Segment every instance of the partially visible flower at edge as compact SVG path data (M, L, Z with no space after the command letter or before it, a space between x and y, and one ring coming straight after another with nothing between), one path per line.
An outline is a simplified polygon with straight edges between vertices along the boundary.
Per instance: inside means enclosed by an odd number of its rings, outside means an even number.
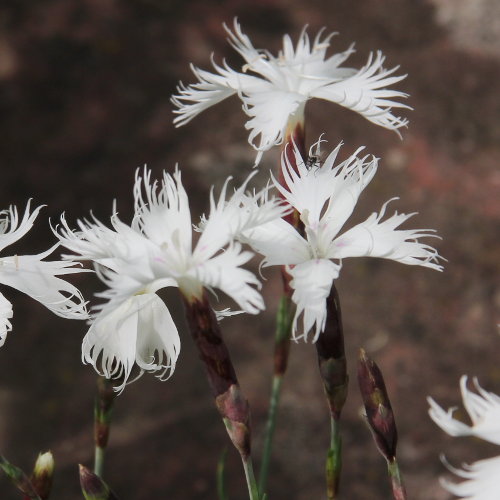
M210 199L210 212L198 228L199 238L194 246L192 240L192 222L187 194L182 184L180 171L176 169L174 176L164 173L160 187L156 181L152 182L150 171L144 169L144 177L137 174L134 189L135 215L130 226L120 221L116 213L111 218L112 229L95 219L78 221L79 231L72 231L63 217L59 235L61 243L76 255L67 256L72 259L94 261L98 275L109 289L96 295L107 301L94 308L93 321L81 347L84 362L91 363L97 371L108 378L122 378L124 383L117 390L123 390L135 362L141 371L160 372L159 379L168 378L173 372L180 349L180 342L177 329L166 306L155 292L167 286L178 287L187 301L202 298L204 287L210 290L219 289L235 301L244 312L256 314L265 307L259 291L260 283L253 273L241 267L253 256L252 252L244 251L240 243L233 241L234 235L281 216L287 211L278 199L269 199L267 189L247 196L244 191L251 176L226 200L229 178L225 183L217 202L212 191Z
M87 319L86 302L77 288L71 284L57 276L82 272L86 270L74 267L77 263L70 261L43 261L60 245L56 244L45 252L33 255L17 255L0 257L0 283L19 290L42 304L58 316L71 319ZM39 206L30 213L30 199L20 220L16 206L9 207L9 209L0 211L0 251L22 238L32 227L34 222L43 206ZM12 305L0 292L0 347L4 344L8 332L13 329L10 320L13 316Z
M443 430L451 436L475 436L494 444L500 445L500 397L481 388L476 378L473 379L477 394L467 389L467 376L463 375L460 381L460 385L463 403L472 421L472 426L453 418L453 413L457 408L450 408L446 411L431 398L427 398L430 406L429 413L432 420ZM441 483L445 489L456 496L470 500L498 500L498 479L500 472L500 456L482 460L469 464L464 464L462 469L453 468L443 457L443 461L449 470L465 480L459 483L455 483L442 478Z
M204 110L237 93L243 103L243 109L250 118L244 126L250 131L249 142L258 152L255 165L259 163L263 153L284 140L286 127L290 117L303 115L305 103L311 98L319 98L333 102L359 113L374 124L396 131L407 124L409 120L393 115L392 108L412 108L394 99L407 97L406 93L386 88L404 79L406 75L395 76L398 66L388 70L383 68L385 58L380 51L369 56L366 64L360 70L341 66L354 51L353 45L343 52L327 57L326 53L334 32L324 36L321 29L312 43L304 27L295 48L288 34L283 37L283 48L276 58L266 50L254 48L249 38L241 30L239 23L235 18L233 31L224 25L229 37L229 42L245 61L240 73L234 70L224 61L222 67L211 60L216 73L190 66L199 82L186 86L180 82L176 95L172 96L172 102L176 106L174 124L178 126L184 125Z
M343 258L365 256L386 258L410 265L418 265L441 271L440 257L435 249L419 241L422 237L436 237L433 230L423 229L402 230L397 228L414 214L395 214L382 222L389 201L385 203L379 213L373 213L364 221L338 236L340 231L351 214L361 193L371 180L376 172L378 160L374 157L356 157L361 148L339 165L333 166L342 143L338 144L322 164L307 165L302 158L297 146L293 145L297 171L284 151L281 161L282 172L286 188L273 177L273 182L284 198L300 215L300 219L304 226L304 237L283 219L277 219L243 233L241 239L264 256L263 266L285 265L292 278L290 285L293 290L292 299L297 306L293 327L293 338L307 337L310 330L314 329L314 342L324 329L327 314L326 302L333 281L339 276ZM303 316L303 334L297 337L298 319Z

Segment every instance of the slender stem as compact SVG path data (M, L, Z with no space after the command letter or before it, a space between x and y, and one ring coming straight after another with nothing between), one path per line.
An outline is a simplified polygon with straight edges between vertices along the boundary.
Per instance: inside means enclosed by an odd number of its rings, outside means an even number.
M94 472L97 476L102 477L103 471L104 462L105 450L106 449L102 447L97 445L95 446L94 463Z
M242 461L249 493L249 500L259 500L260 496L259 495L259 488L258 488L254 473L253 468L252 462L250 456L245 459L242 455Z
M283 374L275 374L273 377L268 417L266 425L264 443L263 453L259 476L259 490L262 495L266 487L267 483L274 431L275 430L277 413L283 379Z
M103 471L105 451L108 443L109 437L112 413L115 398L117 394L114 390L110 381L103 377L99 377L97 384L98 389L94 409L94 440L95 444L94 461L94 474L102 478Z
M339 482L342 464L341 455L341 448L342 444L339 429L339 420L331 416L330 420L331 426L331 434L330 447L328 451L326 465L327 500L332 500L337 499Z
M225 482L226 482L226 467L227 447L223 452L221 456L217 465L217 488L218 500L228 500Z
M265 431L263 453L261 465L259 473L259 490L262 496L266 490L270 461L274 432L276 425L277 413L280 397L283 378L287 368L290 343L293 312L292 304L290 295L285 293L282 297L278 309L276 319L276 328L274 354L274 370L268 415ZM286 280L284 276L284 284Z
M391 482L393 497L396 500L407 500L407 496L398 464L395 456L391 461L387 461L389 475Z

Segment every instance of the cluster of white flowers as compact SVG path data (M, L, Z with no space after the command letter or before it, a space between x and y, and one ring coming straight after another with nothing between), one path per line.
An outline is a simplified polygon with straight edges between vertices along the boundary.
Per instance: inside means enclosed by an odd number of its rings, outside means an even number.
M91 261L107 289L96 295L105 302L94 307L90 327L83 341L82 358L104 376L120 378L124 387L135 365L143 372L156 372L159 378L167 378L173 372L180 349L179 335L168 308L155 292L165 287L178 287L187 301L201 297L204 289L219 289L233 299L244 312L256 314L264 308L258 277L242 267L254 254L241 246L245 243L264 257L263 266L284 265L291 277L292 298L297 307L293 327L294 338L307 337L311 330L315 341L325 328L327 298L333 282L338 276L344 258L362 256L380 257L440 270L437 251L419 239L434 236L431 230L402 230L398 227L411 216L397 213L382 221L387 203L365 221L339 235L363 191L376 173L378 160L370 156L358 157L361 148L345 161L335 165L340 143L323 162L305 163L296 144L288 144L281 160L282 184L273 177L269 186L253 195L246 192L251 176L229 197L227 180L218 199L211 192L209 213L195 229L200 233L193 244L192 217L179 170L172 175L164 173L161 183L152 180L148 169L137 175L134 188L135 216L128 226L113 213L110 228L94 218L79 220L77 230L71 229L63 216L57 234L61 244L73 253L63 262L40 262L49 253L31 257L13 257L0 260L0 281L17 287L39 300L58 314L73 317L84 316L83 302L77 289L54 276L75 272L74 261ZM395 130L407 124L407 120L393 115L391 109L408 107L393 99L407 97L403 92L386 89L406 77L393 75L398 68L383 69L383 54L370 55L367 64L358 70L341 66L354 49L326 57L332 34L325 36L321 30L312 43L304 29L295 48L287 35L283 38L283 50L275 58L268 51L255 49L235 19L233 32L226 27L231 44L245 60L241 73L214 63L216 74L192 67L199 82L187 87L181 85L173 101L177 106L175 124L182 125L210 106L233 94L240 96L249 119L245 127L251 130L249 140L259 152L257 160L272 146L283 142L288 120L303 117L304 102L314 97L328 100L352 109L378 125ZM1 227L4 246L26 233L38 212L38 208L31 216L27 212L18 230L16 211L10 211L11 232L5 234L5 223ZM0 338L4 339L12 314L10 304L0 294ZM290 210L298 213L304 229L303 236L283 218ZM22 280L22 271L35 268L44 279ZM319 157L320 139L313 147ZM277 198L269 194L274 188Z
M500 397L493 393L486 391L480 387L478 381L473 379L477 394L467 389L467 377L463 376L460 381L461 392L464 406L472 422L470 426L454 418L453 414L456 408L451 408L446 411L437 404L432 398L428 398L430 406L429 415L438 426L451 436L474 436L500 446ZM442 478L442 486L456 496L470 500L497 500L499 496L498 479L500 472L500 456L482 460L469 465L464 465L462 469L457 469L447 464L450 470L465 480L459 483L451 482Z
M192 239L192 220L187 196L178 169L173 176L164 173L161 185L151 181L150 172L145 169L143 177L137 175L134 191L135 215L130 226L122 222L115 213L111 218L112 229L97 220L80 220L78 232L71 230L64 219L59 235L62 245L74 253L67 258L94 261L99 276L109 288L98 296L108 301L97 307L92 324L83 342L83 359L107 377L121 377L126 383L135 362L141 371L159 372L160 379L172 373L180 348L179 336L167 308L155 292L164 287L178 287L186 299L201 297L203 288L221 290L235 301L244 312L256 314L264 308L258 277L242 267L254 254L241 248L242 241L264 256L264 265L286 265L292 279L293 301L298 305L294 323L294 337L305 336L313 328L315 341L325 326L326 302L333 280L337 278L343 257L376 256L440 270L437 251L417 239L434 235L428 230L400 230L396 228L410 216L397 213L381 223L385 208L338 237L338 233L353 210L359 196L376 172L377 160L354 156L334 167L340 144L322 164L307 168L296 147L294 151L298 172L292 168L286 155L282 156L282 171L287 184L286 189L272 177L272 183L286 202L268 195L271 187L250 194L244 192L251 177L227 199L228 178L217 202L212 191L209 213L197 227L200 234L194 247ZM305 228L305 238L282 218L291 208L298 211ZM302 335L296 335L299 317L303 317Z

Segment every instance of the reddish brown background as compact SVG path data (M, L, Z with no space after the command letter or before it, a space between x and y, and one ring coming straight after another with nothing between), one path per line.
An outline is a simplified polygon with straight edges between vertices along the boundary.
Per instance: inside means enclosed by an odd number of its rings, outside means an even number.
M17 0L0 4L0 207L13 203L22 208L30 196L36 204L47 204L35 228L11 252L41 252L54 241L47 224L65 211L71 221L91 211L106 220L115 197L123 220L130 220L134 170L147 162L156 175L180 162L196 216L207 208L208 189L231 174L239 181L249 173L255 155L247 143L240 103L234 98L210 110L182 129L174 130L169 99L179 78L190 83L189 61L208 69L210 52L239 64L225 40L222 24L237 16L257 47L277 50L286 31L296 38L305 22L313 35L322 26L340 33L332 42L336 52L357 41L353 64L362 65L370 50L381 49L387 54L387 66L399 65L410 77L398 87L411 93L410 126L403 139L333 104L314 102L308 105L308 141L325 132L332 148L343 138L345 155L364 143L368 151L382 158L380 171L362 198L353 220L360 221L394 195L402 198L392 206L406 212L419 211L413 227L435 227L444 240L435 244L448 260L444 274L376 259L346 260L338 285L344 311L346 339L352 381L343 424L344 453L343 499L380 500L390 498L384 466L359 415L360 405L354 371L357 349L363 345L384 371L400 430L399 457L411 499L448 499L436 480L444 471L437 456L444 450L455 465L499 452L471 440L446 438L428 418L425 398L429 393L445 404L459 404L458 379L462 373L478 375L484 387L500 393L499 342L494 308L498 301L498 244L500 136L498 6L495 0L469 2L394 0L274 1L46 0L37 2ZM86 325L59 319L15 290L1 289L14 304L14 329L0 353L0 453L28 470L39 450L52 449L58 461L53 499L80 499L76 463L91 464L94 371L80 362L80 346ZM105 474L121 500L157 499L215 499L214 474L217 457L228 442L207 390L204 374L185 330L179 301L169 296L184 341L178 367L171 380L162 384L149 375L127 388L118 400ZM290 370L285 385L268 499L306 500L324 498L323 468L329 429L313 345L293 345ZM223 323L242 384L252 408L257 464L269 389L273 320L279 288L277 272L267 270L264 291L268 311L257 318L232 318ZM243 479L235 452L229 451L230 499L245 498ZM276 149L264 157L259 178L262 183L277 160ZM90 299L97 282L87 275L74 279ZM6 478L0 475L0 498L20 498Z

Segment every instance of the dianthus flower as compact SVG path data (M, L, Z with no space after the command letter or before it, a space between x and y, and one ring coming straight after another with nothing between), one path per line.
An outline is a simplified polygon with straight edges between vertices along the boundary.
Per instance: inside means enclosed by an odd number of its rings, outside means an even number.
M96 308L92 324L83 342L82 353L84 362L91 363L97 371L108 378L120 378L124 383L118 388L122 390L136 362L141 372L160 372L158 378L167 378L173 372L180 348L179 335L167 307L155 292L169 286L178 287L187 302L202 300L205 289L219 289L235 301L243 311L256 315L265 307L259 291L260 283L253 273L241 267L253 256L252 252L243 250L240 243L233 241L233 235L252 228L282 215L285 210L278 200L268 199L266 190L248 197L244 193L248 180L226 200L229 178L224 185L218 201L211 193L209 215L203 219L196 244L192 242L193 228L188 199L178 169L172 176L164 172L161 186L151 180L150 172L145 169L143 178L137 173L134 191L135 215L130 226L120 221L115 213L111 218L111 229L95 219L78 221L79 231L72 231L64 220L59 234L62 244L76 255L70 258L94 261L98 274L109 289L97 295L108 301Z
M339 165L334 165L341 143L329 155L323 163L319 161L313 164L304 162L297 147L293 145L294 162L290 161L286 151L282 154L281 167L284 186L273 177L274 184L286 202L298 212L303 226L303 236L284 219L277 219L244 233L242 239L264 256L263 266L285 265L291 277L290 285L293 290L292 299L297 306L293 327L293 337L297 338L298 320L302 316L303 321L301 337L307 338L309 331L314 329L314 342L324 329L327 314L326 301L333 282L338 276L344 258L365 256L386 258L410 265L418 265L442 271L442 266L438 264L439 255L435 249L419 241L420 237L435 237L432 230L423 229L403 230L397 228L414 214L395 214L383 221L388 201L384 205L379 213L372 213L369 218L340 235L339 233L351 214L363 189L368 185L376 172L378 161L374 156L358 158L357 154L360 149Z
M73 267L76 263L68 261L44 261L58 246L57 244L46 251L35 255L19 255L0 257L0 283L19 290L42 304L58 316L71 319L84 319L88 317L85 306L85 302L79 290L73 285L57 276L76 273L83 271ZM19 218L17 208L13 206L0 212L0 251L22 238L31 228L42 207L38 207L30 213L30 201L28 201L23 217ZM13 316L12 305L0 292L0 346L4 344L8 332L13 329L10 320Z
M391 113L394 108L410 108L396 99L408 97L406 93L386 88L404 79L406 75L395 76L398 67L383 69L385 58L380 51L369 55L367 63L360 69L341 66L354 51L352 44L346 51L326 57L333 33L324 36L322 29L311 42L304 28L295 47L287 34L283 38L283 48L276 58L266 50L254 48L249 38L242 31L239 24L235 18L233 32L224 24L229 37L229 42L245 61L240 72L234 70L224 61L222 67L213 61L214 73L192 66L192 71L199 82L186 86L181 83L171 100L177 108L174 123L178 126L184 125L204 110L236 93L243 102L243 109L250 118L244 126L250 131L249 142L258 152L256 164L260 161L262 154L273 146L282 143L285 138L285 131L290 118L303 116L305 103L312 98L318 98L333 102L359 113L371 122L391 130L396 130L407 125L408 121Z

